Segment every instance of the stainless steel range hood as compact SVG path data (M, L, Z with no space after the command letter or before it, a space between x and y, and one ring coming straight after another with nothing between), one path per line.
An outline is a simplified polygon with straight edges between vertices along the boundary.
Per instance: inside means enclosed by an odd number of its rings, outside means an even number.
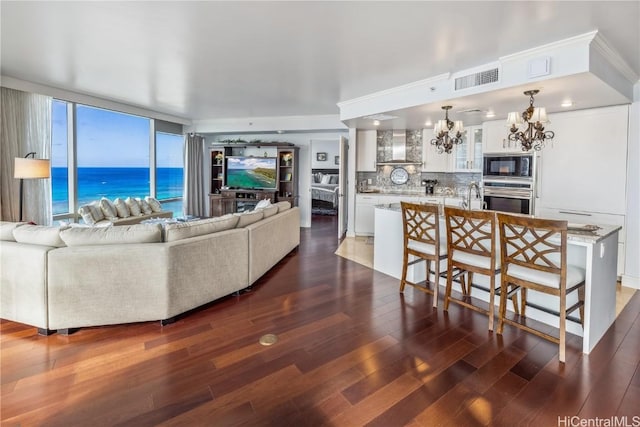
M408 165L422 165L422 162L413 162L407 161L406 156L406 130L392 130L392 157L391 161L379 162L376 164L383 166L389 165L393 166Z

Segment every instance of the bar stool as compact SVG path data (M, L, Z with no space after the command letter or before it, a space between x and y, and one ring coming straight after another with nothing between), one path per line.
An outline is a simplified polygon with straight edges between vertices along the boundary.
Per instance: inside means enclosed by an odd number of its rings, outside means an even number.
M521 287L521 318L525 318L525 307L530 306L559 317L559 338L505 317L506 309L504 298L500 298L498 333L502 334L505 322L553 342L559 345L559 361L565 363L566 320L571 312L580 309L580 324L583 325L584 307L585 269L567 264L567 221L539 219L502 214L497 214L500 231L501 261L502 266L501 289L503 293L510 287ZM527 302L527 290L555 296L559 298L559 309ZM567 308L568 295L576 302Z
M463 306L488 315L488 329L493 332L495 295L499 292L500 282L496 282L496 277L500 272L499 255L496 249L498 241L496 237L496 220L494 211L474 211L445 206L445 214L447 234L448 271L444 307L446 312L451 301ZM471 287L489 292L489 306L487 310L475 304L471 298ZM451 293L456 269L467 275L466 285L463 276L460 281L462 294L462 299L454 298ZM489 277L489 287L474 283L473 277L475 273ZM508 296L512 298L515 311L519 311L516 296L517 289L513 289Z
M400 287L400 292L403 293L406 283L422 291L433 295L433 307L437 307L440 272L440 262L446 259L446 245L440 241L439 218L439 206L435 204L420 204L401 202L403 223L404 249L403 266ZM422 261L426 261L426 279L423 286L407 280L408 267ZM434 272L434 280L430 282L429 278L431 272L430 265L433 260L435 265ZM411 255L416 259L409 261ZM432 283L432 290L428 287Z

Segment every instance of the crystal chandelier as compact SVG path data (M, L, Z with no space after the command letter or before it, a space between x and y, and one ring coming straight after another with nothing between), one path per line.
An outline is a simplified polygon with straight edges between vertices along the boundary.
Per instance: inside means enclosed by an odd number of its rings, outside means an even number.
M441 107L445 112L445 119L438 121L434 127L434 132L435 138L431 140L431 144L436 146L439 153L451 153L454 144L462 144L465 132L462 120L452 121L448 119L448 112L453 106L443 106Z
M510 128L510 133L508 136L509 141L520 142L523 151L528 151L532 149L538 151L545 147L545 140L552 140L554 137L554 132L550 131L545 131L544 124L549 122L545 107L534 107L534 97L540 90L524 91L524 94L530 96L530 105L521 115L516 112L510 112L507 119L507 124ZM520 124L525 124L526 128L523 130L518 129Z

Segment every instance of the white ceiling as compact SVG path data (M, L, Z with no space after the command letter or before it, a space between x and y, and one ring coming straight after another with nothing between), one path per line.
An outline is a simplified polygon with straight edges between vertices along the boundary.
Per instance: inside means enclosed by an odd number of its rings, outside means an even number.
M550 2L265 2L179 2L175 1L141 2L0 2L1 23L1 75L113 100L192 120L226 118L339 114L335 103L448 72L455 72L494 61L500 57L597 29L640 76L640 1ZM497 103L516 104L518 112L528 105L522 94L497 94L468 101L469 108L508 108ZM440 110L439 105L398 112L406 122L423 121L426 113ZM564 88L581 90L580 80Z

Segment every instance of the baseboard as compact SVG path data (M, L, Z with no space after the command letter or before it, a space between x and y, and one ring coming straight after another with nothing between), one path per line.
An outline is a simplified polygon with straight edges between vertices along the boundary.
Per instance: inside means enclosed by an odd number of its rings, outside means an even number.
M626 275L622 275L621 282L622 286L623 286L635 289L640 289L640 278Z

